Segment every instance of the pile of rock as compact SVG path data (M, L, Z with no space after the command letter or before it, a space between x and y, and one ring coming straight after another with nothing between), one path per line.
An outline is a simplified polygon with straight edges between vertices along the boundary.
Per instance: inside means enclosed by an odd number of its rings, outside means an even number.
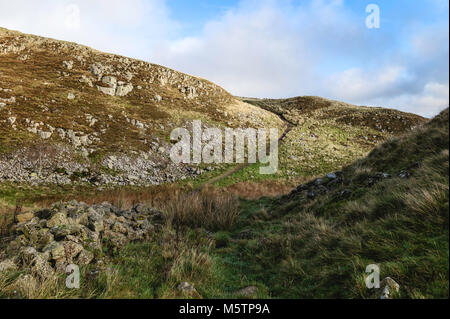
M315 199L317 196L327 194L333 191L333 195L339 198L347 198L352 194L353 190L342 187L348 184L349 180L344 180L344 173L340 171L328 174L322 178L318 178L306 184L301 184L287 196L290 197L303 196L311 200ZM409 178L414 174L411 169L419 167L420 163L415 163L406 169L401 171L397 174L392 175L382 172L378 172L364 178L365 179L359 182L365 187L372 187L383 180L396 177L404 179Z
M108 203L92 206L72 200L71 202L54 204L51 208L27 214L18 218L22 222L14 226L14 238L6 246L4 260L0 262L0 271L15 269L28 269L35 278L45 279L57 272L64 273L68 264L75 264L79 266L91 264L101 264L102 260L97 256L105 243L111 248L118 248L129 242L148 239L155 229L154 224L162 219L162 213L149 207L137 206L130 210L121 210Z
M207 171L198 167L186 165L178 165L168 161L165 157L167 150L158 143L158 147L152 145L156 150L147 153L143 152L129 155L123 154L112 155L104 158L101 162L102 169L97 168L86 159L82 161L78 160L70 147L60 144L48 148L44 147L34 150L25 147L9 154L0 155L0 182L30 183L32 185L46 185L55 184L59 185L78 184L89 184L101 187L108 186L140 185L141 186L165 184L189 178L193 178ZM91 140L83 138L86 136L75 136L76 131L57 129L59 135L78 143L84 143Z
M310 199L315 199L319 195L327 194L331 190L338 187L338 186L343 184L344 178L343 173L339 171L340 172L330 173L325 176L326 177L316 179L306 184L302 184L300 185L288 195L290 197L302 195Z

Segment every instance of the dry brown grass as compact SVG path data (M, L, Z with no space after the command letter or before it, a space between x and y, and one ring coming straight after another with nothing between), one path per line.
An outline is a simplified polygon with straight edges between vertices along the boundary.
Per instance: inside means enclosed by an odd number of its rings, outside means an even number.
M178 229L182 226L199 227L203 227L210 230L229 230L233 226L237 219L239 212L239 202L237 197L225 191L215 188L207 187L202 190L188 193L180 193L167 204L163 204L161 208L165 211L167 223Z
M433 183L428 189L424 188L420 188L416 189L411 193L404 195L404 199L407 205L415 212L425 216L428 215L434 216L438 216L441 212L444 203L448 201L449 186L445 184L439 183Z
M140 188L107 189L102 191L88 190L65 194L50 195L34 199L24 207L24 212L33 211L48 207L57 202L67 202L71 200L75 200L92 205L108 202L121 209L129 209L138 204L142 204L160 209L167 212L170 220L174 218L184 224L200 226L206 225L210 228L230 228L236 219L239 202L238 198L247 199L257 199L264 196L276 196L288 194L300 181L278 181L242 182L226 187L220 188L213 186L209 186L194 192L190 185L182 186L174 184L163 185ZM4 204L0 208L0 234L7 234L7 230L13 222L16 206Z
M9 235L9 231L11 226L15 223L16 217L19 214L24 212L22 206L21 202L18 202L15 207L11 205L6 204L2 204L1 200L0 202L0 239L1 237Z
M288 194L299 184L304 181L300 179L296 179L295 181L282 181L272 180L257 182L240 182L229 186L225 188L227 192L236 196L243 199L258 199L262 197L274 197Z
M117 270L111 267L102 275L104 276L102 290L100 294L98 287L89 287L85 289L67 289L65 283L65 276L60 274L54 274L44 279L38 279L30 274L22 274L17 277L11 275L13 274L6 272L0 273L0 295L5 296L11 296L22 299L70 299L83 298L88 299L95 298L107 298L113 295L113 291L117 283L118 277ZM83 278L87 277L85 273L82 273Z
M71 200L75 200L86 203L90 205L100 204L104 202L108 202L117 207L124 209L129 209L133 207L133 205L140 203L144 203L154 207L157 207L169 201L180 193L186 192L190 192L192 188L171 184L165 185L151 186L140 188L131 188L127 187L101 190L101 191L92 189L92 192L87 191L81 192L76 192L62 195L46 196L42 198L34 200L32 204L37 208L43 208L51 206L54 202L66 202Z

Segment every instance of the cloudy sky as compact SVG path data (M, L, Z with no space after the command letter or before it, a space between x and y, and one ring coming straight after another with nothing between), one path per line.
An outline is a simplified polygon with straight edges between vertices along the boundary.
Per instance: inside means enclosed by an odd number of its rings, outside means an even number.
M278 98L305 95L316 95L362 105L386 106L431 117L448 106L449 92L449 9L447 0L230 0L8 0L0 0L0 26L24 32L82 43L100 50L137 58L160 64L213 81L235 95ZM373 2L380 8L380 27L368 29L366 25L366 7Z

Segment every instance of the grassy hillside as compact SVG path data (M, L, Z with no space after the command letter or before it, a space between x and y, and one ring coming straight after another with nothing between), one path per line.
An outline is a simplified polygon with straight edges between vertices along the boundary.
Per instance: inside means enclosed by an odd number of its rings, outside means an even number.
M220 87L206 80L178 72L162 66L98 51L78 44L49 39L0 28L0 197L7 198L12 205L21 193L22 198L51 197L56 193L70 197L78 195L77 186L96 190L103 187L146 186L184 181L199 185L221 174L228 169L230 165L173 166L168 156L171 145L168 134L176 127L190 128L193 119L201 119L205 126L242 128L277 127L280 134L287 133L280 147L280 169L278 174L261 176L257 173L258 165L252 165L215 184L223 187L240 182L267 180L299 180L337 169L365 155L376 145L394 134L407 131L425 120L420 117L392 110L364 108L319 98L306 97L283 100L237 99Z
M373 148L390 137L410 131L415 127L424 123L425 119L414 114L400 112L395 110L380 108L358 106L317 97L309 97L305 96L287 99L261 99L241 98L241 100L267 110L278 115L291 125L290 129L280 147L280 171L278 177L288 178L317 176L337 169L367 155ZM257 178L269 178L265 176L256 176L256 165L233 179L224 182L225 184L247 179L253 176Z
M169 140L170 132L177 127L191 128L192 120L202 120L205 127L279 127L282 132L284 124L277 115L240 101L218 86L206 80L178 72L165 67L111 54L103 53L81 45L0 29L0 182L30 183L34 185L52 184L63 185L81 182L97 185L151 185L171 182L199 175L205 171L204 166L187 168L171 165L169 154L171 144Z
M250 239L232 244L229 250L223 253L223 257L231 263L239 263L243 272L253 280L268 288L272 296L292 298L316 298L320 297L365 298L370 296L370 291L366 289L364 283L365 267L370 264L379 264L382 278L390 276L402 286L398 297L417 298L448 298L449 236L449 156L448 109L429 123L406 135L391 139L371 152L368 157L357 161L331 178L326 177L301 186L287 197L244 202L240 221L234 234L248 228L252 234Z
M4 273L0 276L0 296L20 296L24 297L149 298L359 298L379 298L380 292L367 289L364 282L366 265L379 264L382 278L390 277L400 285L399 291L390 295L395 298L449 298L449 127L448 108L431 121L407 134L393 138L373 150L370 154L339 171L301 185L286 196L240 201L224 189L206 188L198 192L164 192L171 200L151 201L151 205L163 211L157 222L154 218L155 230L149 241L131 243L119 249L105 249L96 253L97 264L83 268L82 290L69 290L63 287L63 278L33 282L34 287L24 286L22 278L31 271L26 268ZM98 271L98 275L92 276L92 271Z
M29 35L0 28L0 297L29 298L77 297L92 298L257 298L373 298L380 294L364 287L365 266L372 264L380 265L382 278L391 277L401 286L396 298L448 298L449 131L447 110L429 122L418 116L388 109L363 107L316 97L300 97L282 100L237 98L211 82L160 66L98 51L76 44ZM278 127L280 134L280 170L276 175L258 175L258 165L243 165L240 170L230 165L174 165L169 158L169 135L174 127L189 127L195 119L201 119L205 127ZM83 261L81 290L66 290L61 268L74 259ZM77 251L68 257L66 247Z

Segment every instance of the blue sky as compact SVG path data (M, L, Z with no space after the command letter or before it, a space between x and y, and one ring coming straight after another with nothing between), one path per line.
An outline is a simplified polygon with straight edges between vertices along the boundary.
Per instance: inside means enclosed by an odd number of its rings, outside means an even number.
M156 0L14 0L0 0L0 26L25 32L83 43L97 49L133 57L160 64L214 81L235 95L276 98L303 95L316 95L357 104L390 107L431 117L448 106L449 90L449 59L448 0L382 0L378 1L352 0ZM381 22L380 29L368 29L365 24L367 4L379 5Z
M445 1L434 1L412 0L391 0L371 1L354 0L350 1L345 1L346 8L364 22L366 16L362 14L368 4L373 3L379 5L382 9L383 31L399 35L399 31L403 31L404 24L429 24L434 22L437 18L448 19L448 10L444 10L445 6ZM240 5L241 0L189 0L168 0L167 4L171 11L172 17L176 20L181 22L185 28L180 34L186 36L198 35L202 30L205 23L216 18L221 16L226 11L235 9ZM311 1L299 0L278 2L290 2L293 7L308 3Z
M217 18L224 14L225 11L231 10L239 4L239 1L235 0L221 0L217 1L199 0L190 1L182 0L171 0L166 2L170 10L173 18L181 23L183 27L180 31L179 36L196 36L200 35L205 23L209 21Z

